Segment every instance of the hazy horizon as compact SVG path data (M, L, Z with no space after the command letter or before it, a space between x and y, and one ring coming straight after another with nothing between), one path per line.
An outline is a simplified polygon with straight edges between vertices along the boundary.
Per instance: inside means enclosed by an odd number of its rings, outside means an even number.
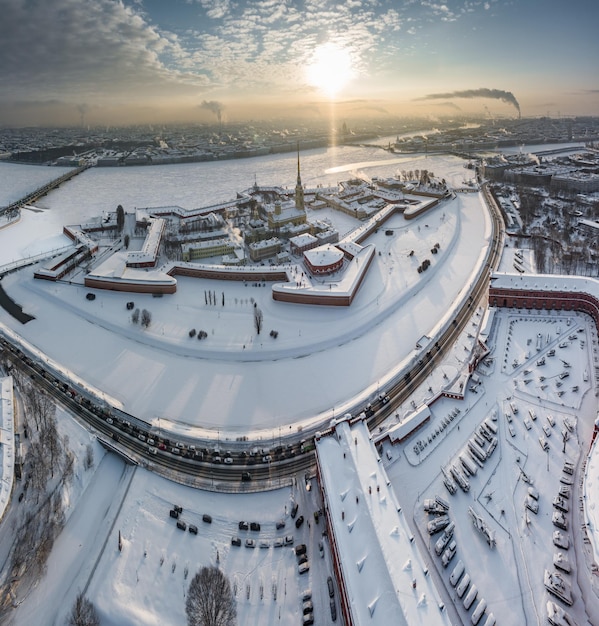
M469 115L496 117L580 115L599 115L599 83L596 70L599 47L587 1L546 0L541 7L526 0L465 0L441 2L430 0L347 0L341 4L323 0L169 0L0 0L5 28L0 67L3 89L0 98L0 126L128 125L137 123L230 122L287 117L330 120L337 118Z

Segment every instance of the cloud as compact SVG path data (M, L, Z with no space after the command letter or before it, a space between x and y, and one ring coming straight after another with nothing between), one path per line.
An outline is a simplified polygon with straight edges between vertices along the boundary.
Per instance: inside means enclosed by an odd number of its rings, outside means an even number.
M520 115L520 106L514 95L510 92L496 89L480 88L479 89L463 90L445 93L430 94L426 96L415 99L415 101L421 101L458 98L468 99L479 98L497 99L515 107Z
M116 96L126 98L142 97L161 88L183 88L194 80L183 72L168 65L167 60L178 59L186 56L186 52L180 47L175 36L160 32L133 9L111 0L13 0L3 6L3 45L0 51L0 83L11 87L3 89L0 98L5 101L30 97L42 92L47 98L63 98L67 92L75 99L108 98Z

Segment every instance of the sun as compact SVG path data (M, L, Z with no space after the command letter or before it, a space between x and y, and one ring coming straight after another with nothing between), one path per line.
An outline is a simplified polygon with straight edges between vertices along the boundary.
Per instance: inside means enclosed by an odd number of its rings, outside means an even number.
M354 71L350 51L334 43L328 43L319 46L315 49L312 61L306 68L306 75L308 83L318 89L333 100L354 76Z

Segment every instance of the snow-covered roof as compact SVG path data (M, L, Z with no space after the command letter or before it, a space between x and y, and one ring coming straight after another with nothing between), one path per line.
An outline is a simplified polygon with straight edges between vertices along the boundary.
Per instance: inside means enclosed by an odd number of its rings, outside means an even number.
M424 563L364 421L360 421L350 426L349 422L342 421L335 426L333 435L320 437L316 443L318 461L329 517L340 562L340 567L353 624L423 626L450 625L450 619L441 604L434 585Z
M141 251L136 251L128 252L127 257L127 265L145 263L155 263L161 239L165 226L165 221L160 218L150 218L150 227L143 244Z
M508 273L493 273L491 286L497 288L542 291L568 291L586 293L599 297L599 281L595 278L589 277L547 274L529 274L525 275Z
M0 447L1 476L0 487L0 518L2 517L9 502L13 484L14 476L13 468L15 463L14 426L13 385L13 380L11 376L0 378L0 441L2 445Z
M303 253L308 262L314 267L319 266L328 266L339 261L344 257L344 253L337 247L331 244L324 244L324 245L308 250Z

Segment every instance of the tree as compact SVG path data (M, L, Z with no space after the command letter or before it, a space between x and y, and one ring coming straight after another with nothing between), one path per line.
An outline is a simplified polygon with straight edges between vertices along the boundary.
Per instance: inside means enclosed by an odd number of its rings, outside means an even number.
M139 321L140 312L139 308L136 308L132 314L131 317L132 323L137 324Z
M149 327L149 326L151 322L151 314L148 310L144 309L143 308L141 315L141 325L145 328Z
M81 592L77 597L68 620L68 626L100 626L100 619L93 603L86 598Z
M127 233L124 237L124 245L125 249L128 249L130 242L130 237Z
M119 203L116 210L117 228L119 232L123 229L125 221L125 215L123 207Z
M228 578L215 566L201 568L194 576L189 586L186 603L187 626L233 626L236 622L236 605Z
M261 331L263 323L263 315L261 309L256 305L258 304L254 303L254 323L257 334L259 335Z

